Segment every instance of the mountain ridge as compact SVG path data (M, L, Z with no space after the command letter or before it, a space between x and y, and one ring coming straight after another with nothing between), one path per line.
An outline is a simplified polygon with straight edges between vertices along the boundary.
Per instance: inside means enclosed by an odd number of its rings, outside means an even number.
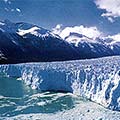
M116 43L116 41L106 38L105 39L97 38L94 40L82 34L79 34L74 32L70 32L70 34L63 39L58 35L51 31L43 28L36 25L31 24L22 22L14 23L8 20L0 21L0 64L5 63L9 64L10 63L34 62L41 62L62 61L71 60L86 59L95 58L108 56L119 55L120 55L120 44L118 40Z

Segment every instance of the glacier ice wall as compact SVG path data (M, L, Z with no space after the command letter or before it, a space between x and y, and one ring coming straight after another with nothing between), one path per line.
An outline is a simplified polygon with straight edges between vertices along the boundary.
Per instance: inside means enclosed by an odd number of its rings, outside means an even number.
M13 77L17 79L17 80L21 80L34 89L38 89L42 91L64 91L71 92L78 95L85 97L86 97L91 100L104 106L113 110L117 110L120 111L120 57L115 56L117 57L109 57L96 59L88 60L71 61L63 62L56 62L36 63L32 63L16 64L0 65L0 76Z

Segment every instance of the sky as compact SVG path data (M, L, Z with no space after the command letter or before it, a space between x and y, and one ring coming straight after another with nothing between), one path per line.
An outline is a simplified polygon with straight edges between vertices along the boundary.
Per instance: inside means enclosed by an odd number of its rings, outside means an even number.
M54 29L55 30L60 30L61 26L65 29L71 29L76 31L77 28L79 31L84 33L90 30L93 34L101 35L102 32L102 34L116 37L116 35L119 39L120 35L120 0L0 0L0 20L2 20L9 19L10 21L17 22L21 22L21 21L29 23L35 24L44 28L46 28L50 30Z

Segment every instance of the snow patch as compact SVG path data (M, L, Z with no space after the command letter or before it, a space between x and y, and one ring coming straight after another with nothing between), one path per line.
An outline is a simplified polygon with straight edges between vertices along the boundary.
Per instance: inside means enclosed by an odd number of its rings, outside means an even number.
M0 30L0 31L4 32L6 31L1 28L0 29Z
M0 25L6 25L2 22L0 22Z
M38 34L37 30L41 29L37 27L32 27L32 28L25 30L18 29L18 32L17 32L20 36L24 36L24 35L29 33L34 35L38 35Z

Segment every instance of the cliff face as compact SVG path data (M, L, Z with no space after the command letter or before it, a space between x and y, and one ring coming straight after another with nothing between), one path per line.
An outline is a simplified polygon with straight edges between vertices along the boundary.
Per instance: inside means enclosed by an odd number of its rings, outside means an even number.
M5 65L0 65L0 71L1 75L3 75L7 77L11 77L15 78L19 80L23 80L25 84L29 85L30 86L34 89L38 89L42 91L55 91L70 92L76 95L81 95L79 96L85 97L110 109L120 111L120 93L119 95L120 87L120 57L106 57L108 58L103 58L88 60L82 60L74 61L60 62L30 63L19 64Z

